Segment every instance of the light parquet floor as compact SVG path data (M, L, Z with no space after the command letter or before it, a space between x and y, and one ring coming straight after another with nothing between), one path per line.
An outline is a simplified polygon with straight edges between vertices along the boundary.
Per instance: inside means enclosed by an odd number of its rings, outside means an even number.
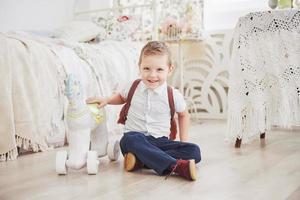
M189 199L201 200L206 199L211 200L220 199L225 200L246 199L279 200L285 199L294 200L300 200L300 130L290 131L279 129L274 130L267 134L264 144L258 138L249 144L242 145L241 149L235 149L233 144L225 142L226 121L208 121L201 124L192 125L190 133L190 140L200 146L202 153L202 162L197 165L198 179L194 183L172 175L166 181L163 177L155 175L150 169L131 173L123 171L123 156L117 162L109 162L107 157L100 158L99 174L95 175L87 175L85 169L78 171L69 171L68 175L58 176L55 172L55 156L56 150L52 151L23 155L14 161L0 162L0 200L37 200L42 199L57 200L61 199L66 200L88 199L135 200L155 199L159 200L168 199L176 200Z

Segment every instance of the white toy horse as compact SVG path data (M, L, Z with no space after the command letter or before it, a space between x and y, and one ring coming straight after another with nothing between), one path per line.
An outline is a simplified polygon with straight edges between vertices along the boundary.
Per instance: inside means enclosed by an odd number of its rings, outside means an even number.
M66 95L69 101L67 112L68 138L69 148L69 152L65 151L59 151L56 155L56 172L59 174L67 174L67 170L68 168L77 170L87 166L87 170L88 174L97 174L99 162L98 157L108 155L109 159L113 161L118 159L120 151L119 142L118 140L114 140L108 141L108 133L105 121L105 114L104 109L98 109L96 104L86 104L82 94L82 87L79 81L75 80L73 75L69 75L66 84Z

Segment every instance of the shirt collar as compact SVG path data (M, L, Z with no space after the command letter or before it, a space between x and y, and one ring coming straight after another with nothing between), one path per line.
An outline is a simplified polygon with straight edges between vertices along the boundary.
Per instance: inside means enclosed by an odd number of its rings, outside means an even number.
M162 84L162 85L158 87L153 90L151 90L158 94L161 95L167 86L167 83L166 82ZM147 87L143 82L142 80L141 82L141 88L142 92L145 92L148 88Z

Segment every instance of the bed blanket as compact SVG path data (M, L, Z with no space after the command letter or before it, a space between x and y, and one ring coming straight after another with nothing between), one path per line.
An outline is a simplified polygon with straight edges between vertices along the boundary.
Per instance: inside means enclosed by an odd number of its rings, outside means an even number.
M18 156L17 146L25 150L40 151L48 150L51 146L53 138L59 138L60 141L64 139L67 129L64 117L66 110L67 100L64 94L64 81L69 73L75 74L83 84L85 97L95 96L99 95L106 96L117 90L124 85L126 81L136 79L138 75L137 60L138 62L138 53L142 45L130 46L129 44L112 41L106 41L96 45L77 43L59 40L47 39L25 35L0 33L0 114L0 161L13 160ZM116 125L116 116L117 108L108 107L108 127L111 131Z

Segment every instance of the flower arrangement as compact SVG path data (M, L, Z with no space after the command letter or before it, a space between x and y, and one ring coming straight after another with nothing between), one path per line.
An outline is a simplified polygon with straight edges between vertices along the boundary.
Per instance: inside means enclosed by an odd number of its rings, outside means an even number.
M195 35L199 34L199 30L201 29L201 20L200 18L194 10L191 4L186 4L185 7L184 12L178 13L176 14L178 15L167 15L164 19L164 20L161 24L159 31L160 35L161 35L162 39L175 39L184 38L188 36Z
M169 17L166 18L161 27L160 32L162 34L169 38L171 38L178 37L182 32L182 23L180 23L174 18L169 16Z
M122 15L118 17L117 20L119 22L124 22L129 20L133 18L130 16L124 15Z

